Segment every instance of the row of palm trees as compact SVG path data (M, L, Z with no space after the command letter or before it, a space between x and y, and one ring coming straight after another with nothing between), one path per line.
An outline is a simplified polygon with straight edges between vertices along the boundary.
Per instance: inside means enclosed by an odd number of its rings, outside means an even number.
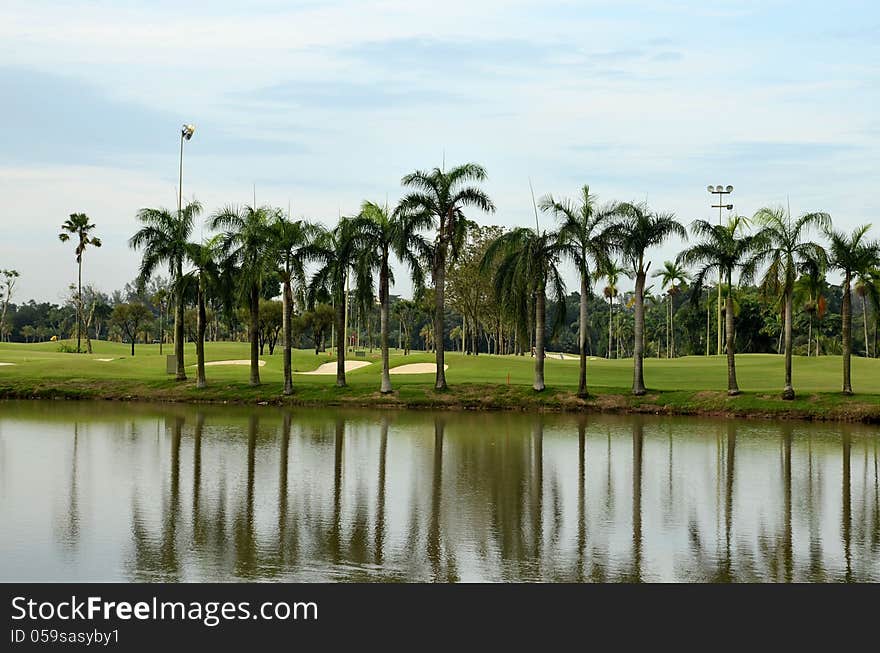
M204 243L189 242L202 206L192 201L176 215L164 209L142 209L137 216L142 225L129 244L143 250L140 276L146 280L160 264L168 264L175 294L175 349L178 379L186 379L183 355L183 293L188 283L198 283L197 384L204 387L205 294L210 285L225 293L236 291L249 310L251 356L250 383L259 385L258 344L259 302L263 287L273 274L281 282L283 306L284 394L292 393L290 320L296 295L309 303L330 302L336 310L337 386L345 386L345 306L348 278L353 275L359 302L379 297L382 362L381 392L392 392L389 370L389 285L394 281L390 263L393 255L409 269L416 291L423 289L427 272L433 281L433 335L436 365L435 390L447 389L444 366L445 275L462 251L472 222L466 211L494 212L495 206L480 185L486 178L485 168L473 162L451 168L412 172L401 180L406 192L395 208L365 201L356 216L342 218L332 230L307 220L295 220L270 207L228 206L208 217L207 226L218 234ZM621 275L634 278L633 395L644 395L645 295L651 264L648 253L673 236L687 240L688 232L672 213L654 211L644 203L610 203L600 206L587 185L575 200L544 197L537 206L556 220L552 229L518 227L502 234L486 250L480 269L492 275L495 293L504 314L523 333L534 333L534 390L544 391L544 346L548 297L561 306L566 292L560 268L563 261L575 263L580 281L578 396L587 397L587 302L593 282L603 276L615 287ZM851 302L849 286L854 276L880 266L880 245L867 240L868 225L848 235L833 230L828 213L809 213L794 220L786 210L763 208L750 219L738 216L718 226L698 219L689 226L696 242L654 275L674 291L685 283L684 267L698 267L689 289L695 302L709 274L728 286L724 311L729 395L740 393L736 378L733 299L734 275L744 284L765 268L763 284L780 298L785 329L785 399L794 398L791 369L792 339L792 298L798 271L810 266L839 269L844 275L844 392L851 393L850 364ZM830 244L827 250L809 238L811 228L825 233ZM307 279L307 267L314 266L315 272Z

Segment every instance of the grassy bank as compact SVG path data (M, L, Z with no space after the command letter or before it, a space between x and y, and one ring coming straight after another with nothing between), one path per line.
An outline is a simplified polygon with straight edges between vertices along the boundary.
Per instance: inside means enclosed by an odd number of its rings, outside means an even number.
M639 398L630 396L631 360L590 360L587 368L591 397L582 401L575 396L578 361L549 358L546 364L547 389L541 393L531 391L533 360L527 357L465 356L455 353L447 354L449 391L434 392L432 374L393 375L394 394L379 394L380 361L377 350L363 358L372 364L347 374L349 388L336 389L334 376L294 374L295 396L281 397L282 358L280 349L263 356L262 387L248 387L248 367L240 364L207 367L209 388L197 389L192 379L181 384L165 373L165 362L156 345L139 345L133 358L126 345L96 341L93 355L59 353L59 343L19 344L0 343L0 366L0 397L177 401L228 403L282 403L313 406L340 405L366 407L550 410L591 410L609 412L641 412L690 415L716 415L880 422L880 360L853 359L853 382L858 394L847 398L839 393L841 362L839 357L795 358L794 375L798 399L788 403L779 398L783 375L783 357L772 355L741 355L737 360L741 396L727 398L725 357L693 357L646 360L647 395ZM239 360L248 358L247 343L207 343L207 361ZM309 372L334 358L300 349L294 353L294 372ZM405 356L396 352L391 356L391 366L434 361L431 354L415 353ZM187 363L194 362L194 348L187 347Z

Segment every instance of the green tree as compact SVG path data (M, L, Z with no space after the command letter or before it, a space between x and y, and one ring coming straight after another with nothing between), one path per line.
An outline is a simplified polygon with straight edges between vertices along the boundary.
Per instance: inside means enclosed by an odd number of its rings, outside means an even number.
M652 276L654 278L659 278L661 282L661 287L667 291L667 301L666 320L667 324L666 335L666 344L667 358L675 357L674 316L673 301L681 286L689 281L689 276L685 269L679 266L677 262L669 261L665 261L663 269L655 271Z
M185 308L183 274L183 266L187 256L186 252L195 219L203 211L200 202L194 201L187 204L177 215L163 208L144 208L138 212L137 219L143 225L128 242L132 249L143 249L143 255L140 267L140 280L145 283L160 264L167 264L171 278L175 307L175 327L174 348L177 368L176 380L186 380L184 357L184 312Z
M89 217L83 213L73 213L61 226L62 231L59 235L59 239L63 242L68 242L74 236L76 241L75 255L78 267L77 322L76 328L77 346L77 353L80 353L81 341L81 330L83 318L82 287L82 258L87 246L101 247L102 243L98 237L89 235L95 228L95 224L90 222Z
M7 331L6 319L15 286L20 275L18 271L13 269L0 270L0 276L3 280L0 280L0 297L3 301L2 311L0 311L0 340L2 340Z
M259 361L259 319L260 299L264 283L269 273L269 264L275 252L273 245L271 224L275 224L279 211L267 206L258 207L250 206L241 207L227 206L214 213L209 220L210 229L222 231L222 250L228 264L236 265L238 272L238 288L248 307L249 314L250 366L250 386L260 386Z
M726 225L715 225L703 220L696 220L691 225L691 233L702 240L678 254L677 261L687 266L699 266L692 288L691 300L698 303L706 277L712 270L716 271L727 287L724 312L728 377L728 395L736 395L740 393L737 382L735 363L735 312L733 286L733 273L740 270L740 284L748 284L754 276L768 237L764 231L749 235L741 234L742 229L748 225L744 218L738 216L729 220Z
M776 288L781 299L783 308L785 358L785 384L782 395L783 400L794 400L795 394L792 384L792 310L794 285L798 266L808 259L824 260L826 254L817 243L806 240L808 232L812 227L826 227L830 225L830 215L818 212L806 214L793 221L789 212L781 208L760 208L753 220L765 230L766 244L759 259L768 266L762 284L766 288Z
M841 271L843 275L843 295L841 307L843 359L843 394L853 394L851 379L852 323L851 285L854 276L867 275L872 269L880 264L880 243L866 240L871 225L863 225L853 230L850 235L826 227L826 236L829 242L828 253L830 266Z
M535 360L533 390L542 392L546 387L544 382L546 302L548 286L557 305L557 324L553 326L558 328L565 316L565 286L558 268L562 258L574 256L571 245L561 237L558 231L540 231L520 227L503 234L488 247L483 260L483 269L487 270L498 260L498 265L494 278L495 293L501 305L507 307L520 318L520 324L525 322L530 298L534 296L535 324Z
M117 304L114 308L111 318L111 323L117 327L126 339L128 338L131 348L131 356L135 356L135 344L138 334L146 323L150 321L152 315L148 308L141 303L134 302L130 303Z
M559 221L560 238L571 244L570 255L578 270L580 282L579 319L579 334L578 339L580 364L578 386L578 397L587 397L586 363L587 358L588 318L588 303L591 292L591 268L597 271L602 268L607 258L607 249L602 237L601 229L607 220L611 208L597 210L595 206L596 195L591 194L589 185L584 185L581 190L581 195L577 202L569 200L556 200L549 195L542 199L540 205L542 211L553 213Z
M394 305L392 310L395 317L398 319L401 333L401 348L403 349L404 355L408 355L410 352L412 332L412 328L419 311L417 304L412 300L400 299Z
M447 387L444 365L445 276L449 259L456 260L464 242L468 221L463 211L468 208L474 208L487 212L494 212L494 205L485 192L476 186L466 186L472 182L484 182L487 177L485 169L476 163L467 163L453 168L447 172L438 168L428 171L416 171L404 177L401 182L403 186L414 189L403 198L398 206L398 211L406 213L416 220L435 223L436 235L431 251L432 277L435 290L434 298L435 302L433 315L436 368L435 389L444 391Z
M811 356L811 345L813 333L813 323L814 319L820 322L826 311L826 299L824 295L827 291L827 282L825 276L825 261L811 258L807 258L799 266L800 275L796 281L793 290L793 303L799 305L808 316L807 355ZM820 355L818 345L819 341L817 328L816 347L816 356Z
M617 261L609 260L603 262L598 271L598 277L606 279L607 283L603 290L604 297L608 300L609 304L608 335L608 351L607 358L611 359L613 355L613 346L614 342L613 333L614 307L614 300L619 294L618 284L622 276L628 276L626 269L619 265Z
M205 334L207 326L206 299L209 288L218 283L220 275L219 263L220 251L220 236L215 236L203 243L188 243L186 249L186 257L194 269L183 277L183 282L194 281L197 293L196 306L197 313L196 323L197 387L204 388L207 384L205 372ZM164 336L160 332L160 339Z
M293 394L292 361L292 351L293 331L291 323L293 311L294 295L293 284L297 283L302 290L305 286L305 268L308 258L308 249L321 230L320 226L305 220L292 221L279 212L272 226L272 236L279 261L278 273L282 284L283 340L283 366L284 380L283 395Z
M389 214L388 208L365 200L358 216L352 220L351 227L356 249L358 286L360 293L365 293L372 303L373 293L373 273L378 272L379 285L378 294L380 305L380 337L382 365L380 393L392 392L389 368L389 283L394 281L389 262L392 253L409 268L415 290L420 290L424 284L422 261L430 254L427 241L417 232L427 224L422 215L399 211Z
M331 305L319 302L314 305L312 310L306 312L303 316L305 326L311 329L315 347L315 355L324 350L323 344L327 331L331 329L335 319L335 310Z
M604 238L609 244L611 250L617 252L627 264L635 280L635 285L633 349L634 367L632 393L638 396L646 393L643 370L645 317L644 302L645 283L650 264L645 257L648 250L660 245L670 237L674 235L686 240L687 233L684 227L677 221L673 213L658 213L651 211L645 203L624 203L616 206L613 211L613 222L605 231Z

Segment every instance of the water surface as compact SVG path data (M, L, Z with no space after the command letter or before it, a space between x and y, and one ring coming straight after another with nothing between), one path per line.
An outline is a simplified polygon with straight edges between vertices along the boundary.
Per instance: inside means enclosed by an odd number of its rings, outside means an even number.
M876 427L831 424L538 414L393 412L55 402L0 402L0 581L129 581L880 581L880 486L877 481L880 432Z

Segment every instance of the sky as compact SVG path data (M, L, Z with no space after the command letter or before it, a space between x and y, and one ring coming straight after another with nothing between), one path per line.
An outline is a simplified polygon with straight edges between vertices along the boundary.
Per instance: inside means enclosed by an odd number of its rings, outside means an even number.
M73 247L57 240L60 225L71 212L86 212L105 246L86 253L83 280L109 293L136 276L139 256L127 247L140 207L176 207L180 124L191 121L198 128L184 155L184 199L198 198L208 214L228 204L271 204L332 226L338 215L354 215L363 199L393 204L403 194L399 178L413 170L476 161L489 171L485 189L498 207L495 215L470 214L478 223L533 226L530 179L536 195L573 196L586 182L601 200L647 201L653 210L674 212L682 222L717 218L707 184L733 184L736 213L750 215L763 206L791 205L792 214L826 210L842 230L876 220L875 191L880 149L880 7L875 2L751 0L582 1L460 0L308 1L186 2L4 0L0 6L0 188L3 229L0 233L0 266L21 272L15 300L60 301L76 273ZM655 269L682 249L681 242L673 241L650 253ZM405 273L391 292L411 293ZM553 225L551 216L540 216L542 229ZM566 275L576 290L572 268Z

